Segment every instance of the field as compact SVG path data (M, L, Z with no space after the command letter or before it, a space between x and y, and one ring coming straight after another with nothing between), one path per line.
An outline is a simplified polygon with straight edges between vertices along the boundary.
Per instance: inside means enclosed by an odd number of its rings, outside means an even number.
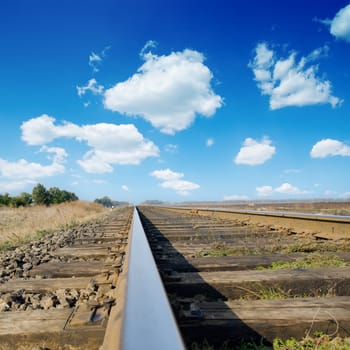
M16 208L0 207L0 250L16 246L40 237L51 231L68 227L94 218L109 210L98 204L80 201L73 201L75 202L64 203L47 207L43 206L24 207Z

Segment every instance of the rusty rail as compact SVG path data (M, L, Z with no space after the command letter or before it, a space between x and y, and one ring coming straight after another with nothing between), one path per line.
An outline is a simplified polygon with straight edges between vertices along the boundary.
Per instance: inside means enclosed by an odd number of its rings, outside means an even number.
M177 326L156 265L146 237L136 208L135 207L129 241L126 264L120 277L117 292L120 300L124 301L114 307L111 312L102 349L107 350L117 349L125 350L144 349L161 350L165 349L170 350L177 350L184 349L183 342Z

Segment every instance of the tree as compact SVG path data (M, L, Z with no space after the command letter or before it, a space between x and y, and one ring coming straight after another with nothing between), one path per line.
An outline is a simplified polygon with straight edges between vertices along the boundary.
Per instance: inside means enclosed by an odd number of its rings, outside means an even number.
M106 196L103 197L98 199L98 198L93 201L96 203L98 203L106 207L112 207L113 205L113 204L110 198Z
M29 193L25 192L22 192L20 196L12 197L10 201L10 205L17 208L21 206L27 206L31 204L32 202L32 197Z
M6 193L3 195L0 194L0 205L8 206L10 204L11 196L10 198L9 193Z
M53 204L57 204L65 202L74 201L80 199L73 193L65 190L61 190L57 187L52 187L48 190L50 197L50 202Z
M39 205L44 205L49 206L51 202L50 195L50 194L43 185L39 183L33 188L32 193L32 197L35 203Z

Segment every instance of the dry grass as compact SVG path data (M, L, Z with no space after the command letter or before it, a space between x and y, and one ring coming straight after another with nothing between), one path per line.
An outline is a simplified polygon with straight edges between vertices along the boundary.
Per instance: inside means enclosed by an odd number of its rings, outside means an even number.
M74 202L64 203L48 207L44 206L23 207L17 208L0 207L0 250L9 247L17 245L24 242L38 234L48 232L67 227L97 218L101 214L109 210L98 204L89 202L75 201Z

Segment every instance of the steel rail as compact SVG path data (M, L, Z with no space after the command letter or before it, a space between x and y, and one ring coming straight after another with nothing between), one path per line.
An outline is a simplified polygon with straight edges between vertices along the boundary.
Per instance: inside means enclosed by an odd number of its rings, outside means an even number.
M185 350L184 344L174 317L165 291L147 239L137 210L135 207L126 257L125 268L119 278L120 282L117 288L118 301L116 306L112 308L108 323L102 350L133 350L137 349L168 350Z
M322 215L318 215L305 213L287 212L258 211L248 210L235 210L223 208L184 207L162 207L175 211L187 211L195 214L210 215L215 214L223 218L229 218L247 222L254 224L259 224L280 228L289 229L297 233L309 233L314 234L321 238L325 238L330 239L337 236L337 238L343 237L347 239L350 238L350 216Z

